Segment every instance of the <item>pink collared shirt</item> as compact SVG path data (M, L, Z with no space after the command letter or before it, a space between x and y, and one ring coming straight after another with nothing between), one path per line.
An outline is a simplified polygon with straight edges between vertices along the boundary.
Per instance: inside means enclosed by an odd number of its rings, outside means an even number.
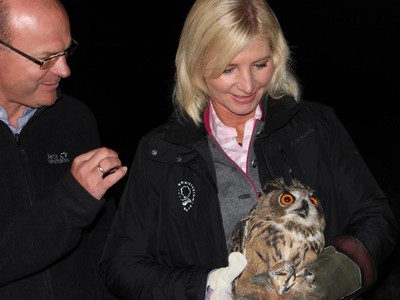
M226 126L218 117L214 109L211 100L209 103L209 123L211 131L214 137L221 147L232 160L246 173L247 171L247 160L250 143L252 136L253 131L255 127L256 120L260 120L262 116L262 112L259 106L257 106L255 115L245 123L244 134L242 146L238 144L236 139L237 135L236 129L232 127Z

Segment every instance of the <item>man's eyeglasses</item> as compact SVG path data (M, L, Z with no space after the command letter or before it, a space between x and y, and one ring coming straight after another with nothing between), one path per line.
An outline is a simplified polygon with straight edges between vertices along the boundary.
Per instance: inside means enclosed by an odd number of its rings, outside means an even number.
M64 51L50 56L41 60L39 60L15 48L9 44L0 40L0 44L1 44L20 55L40 66L42 70L51 68L57 61L60 57L64 56L68 57L72 55L77 48L79 44L78 42L73 39L72 39L70 47Z

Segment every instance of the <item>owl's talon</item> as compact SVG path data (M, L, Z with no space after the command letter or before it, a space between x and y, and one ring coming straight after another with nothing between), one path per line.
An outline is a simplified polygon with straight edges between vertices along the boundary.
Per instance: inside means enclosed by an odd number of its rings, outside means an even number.
M315 273L314 273L308 269L306 268L305 268L301 275L307 283L312 284L310 283L314 282L315 278Z
M293 285L295 282L296 278L296 274L294 264L290 262L285 261L283 266L282 267L280 263L279 266L275 266L269 273L269 286L276 290L277 293L281 295L285 294Z

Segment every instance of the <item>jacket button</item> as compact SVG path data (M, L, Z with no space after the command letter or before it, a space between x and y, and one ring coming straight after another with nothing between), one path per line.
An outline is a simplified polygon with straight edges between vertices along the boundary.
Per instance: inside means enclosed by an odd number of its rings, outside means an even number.
M176 160L178 161L176 162L181 162L182 161L182 157L180 156L178 156Z
M155 149L154 148L151 152L151 156L152 155L154 156L158 154L157 150Z
M257 164L257 159L254 159L251 164L253 168L257 167L258 163Z

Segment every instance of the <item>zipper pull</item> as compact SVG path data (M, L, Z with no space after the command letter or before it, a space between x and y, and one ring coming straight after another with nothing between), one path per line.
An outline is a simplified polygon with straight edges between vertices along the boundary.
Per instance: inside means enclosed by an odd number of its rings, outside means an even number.
M21 147L20 138L19 134L17 132L15 135L15 140L18 148Z

